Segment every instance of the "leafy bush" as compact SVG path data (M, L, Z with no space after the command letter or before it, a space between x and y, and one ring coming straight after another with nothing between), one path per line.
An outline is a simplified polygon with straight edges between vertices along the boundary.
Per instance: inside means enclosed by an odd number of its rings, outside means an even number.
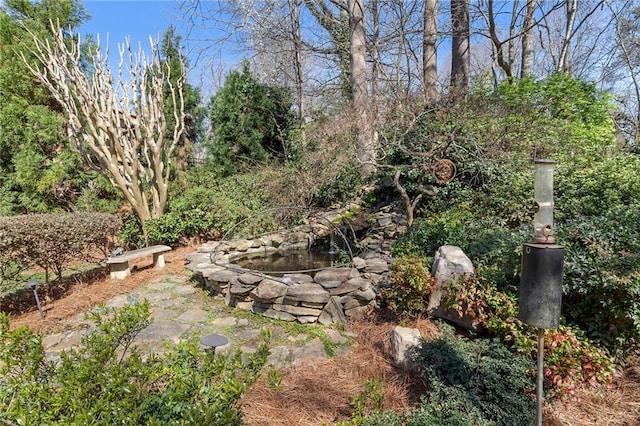
M430 294L434 287L435 282L429 271L429 268L424 260L415 256L407 256L397 259L391 266L393 273L391 281L388 286L382 288L380 294L381 302L384 306L397 315L403 317L415 317L424 312L425 308L428 304Z
M532 359L537 356L537 334L534 329L518 319L517 302L514 297L501 292L482 275L482 270L473 276L466 276L460 280L450 282L443 288L444 292L442 302L461 317L465 315L475 323L507 343L516 351ZM546 330L545 335L545 359L544 376L549 395L563 397L572 394L579 383L587 383L593 385L603 384L610 385L613 371L613 360L601 349L596 346L583 336L579 329L562 325L556 330Z
M90 424L101 425L124 424L198 424L227 425L240 423L236 403L241 394L251 384L266 361L268 351L265 343L243 363L239 352L229 356L213 356L212 352L199 350L197 339L193 339L170 350L163 357L152 355L144 356L131 344L136 334L148 324L149 305L137 303L125 307L115 313L97 311L89 316L96 324L95 330L83 338L80 349L72 349L62 353L60 364L47 360L39 338L23 327L10 330L7 315L0 314L0 372L3 378L0 382L0 421L9 424Z
M532 374L536 365L528 358L513 354L500 342L483 339L475 340L455 336L451 327L442 324L444 333L441 338L422 342L414 354L414 360L420 367L420 374L429 384L429 393L423 396L419 407L400 413L378 411L367 418L356 417L350 424L379 426L430 425L436 426L507 425L530 425L535 414L533 392L535 385Z
M241 174L220 178L212 174L198 173L192 185L177 187L170 195L166 213L159 218L148 220L145 224L150 244L161 244L179 245L191 240L219 239L231 231L238 233L245 232L244 236L258 234L274 228L276 222L271 212L267 211L272 202L260 186L259 178L252 174ZM123 231L119 237L127 247L140 247L145 245L141 226L133 214L124 219Z
M582 327L590 338L613 351L623 351L632 350L640 340L640 227L640 210L632 207L618 206L609 212L605 212L601 215L580 217L560 227L559 234L565 244L563 295L563 313L569 321Z
M423 376L428 380L433 390L425 399L430 408L442 410L444 404L457 409L464 408L464 412L478 415L486 423L500 425L529 425L532 419L534 402L531 394L534 384L532 373L535 367L533 362L526 357L515 355L499 342L482 339L474 340L454 336L453 331L450 327L444 326L442 338L423 342L417 350L415 360L421 368ZM439 411L446 416L446 411Z
M349 163L341 168L338 173L332 181L323 183L320 187L316 188L312 196L312 203L320 207L327 207L336 203L342 203L353 198L359 191L362 183L360 172L360 168L353 163Z
M210 146L213 159L226 174L236 171L239 165L263 162L271 156L286 156L289 150L287 136L294 121L291 111L290 95L284 88L267 86L259 83L252 74L246 61L241 71L231 72L227 77L224 85L211 100L210 117L215 133L215 138Z
M104 258L112 247L114 237L120 228L122 222L114 216L100 213L69 213L65 214L49 214L0 217L0 261L4 266L0 270L7 270L6 264L31 265L37 265L44 269L48 276L48 271L53 271L61 279L64 267L75 261L91 258L99 252Z

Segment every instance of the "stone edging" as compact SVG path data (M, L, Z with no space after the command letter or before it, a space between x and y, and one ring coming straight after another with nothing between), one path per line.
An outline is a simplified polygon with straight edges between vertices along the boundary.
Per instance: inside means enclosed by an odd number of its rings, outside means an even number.
M280 232L258 238L211 242L202 245L197 252L186 256L186 260L190 262L187 268L193 271L197 279L215 295L224 298L227 305L261 314L270 318L303 323L318 322L324 324L343 322L348 317L365 313L376 305L378 287L388 281L390 258L386 249L389 237L404 231L406 224L405 216L386 210L369 215L370 228L362 254L353 258L351 266L338 268L333 267L320 270L314 277L304 274L286 274L279 278L242 268L231 262L242 257L261 256L295 250L307 250L316 238L328 236L332 228L325 223L334 224L342 222L345 213L352 210L326 212L322 217L311 218L307 223L286 232Z

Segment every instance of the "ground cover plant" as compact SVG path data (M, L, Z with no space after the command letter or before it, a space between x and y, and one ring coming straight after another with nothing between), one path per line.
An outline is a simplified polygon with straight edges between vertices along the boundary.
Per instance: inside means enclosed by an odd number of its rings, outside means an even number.
M0 382L0 419L5 424L105 424L201 424L224 425L239 424L240 415L235 402L256 378L266 360L268 350L266 342L254 353L242 360L240 353L215 357L211 351L202 351L197 340L191 339L160 356L141 354L132 343L137 333L148 325L149 310L147 303L135 303L114 312L98 308L88 315L96 330L83 337L81 347L62 352L60 362L46 359L40 337L25 327L10 328L7 314L0 315L0 372L3 378Z

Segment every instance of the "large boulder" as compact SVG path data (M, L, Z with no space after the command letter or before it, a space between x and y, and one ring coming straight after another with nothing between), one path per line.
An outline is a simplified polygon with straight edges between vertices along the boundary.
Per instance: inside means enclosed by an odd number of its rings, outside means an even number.
M450 310L441 304L441 300L443 292L443 286L447 283L454 281L460 278L464 275L472 275L475 271L471 261L459 247L446 245L440 247L436 253L432 267L432 274L435 279L435 284L434 289L430 295L428 307L428 312L432 315L436 317L452 321L466 328L472 328L472 321L468 318L460 318L457 313Z

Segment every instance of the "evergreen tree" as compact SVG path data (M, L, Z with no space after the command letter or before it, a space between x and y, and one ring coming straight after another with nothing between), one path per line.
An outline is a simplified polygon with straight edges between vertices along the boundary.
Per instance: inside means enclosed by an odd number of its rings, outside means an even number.
M36 2L25 0L4 0L0 10L0 130L0 214L9 214L74 209L74 204L82 193L82 188L87 188L87 179L96 179L94 175L81 167L79 157L68 149L64 112L44 86L31 76L21 58L21 53L26 55L28 60L36 60L28 56L33 44L32 38L26 35L25 26L45 38L50 36L50 21L59 22L62 27L71 31L90 17L78 0L43 0Z
M214 140L209 144L216 164L222 167L224 173L234 172L238 166L259 162L263 162L272 157L284 158L288 156L287 135L294 122L291 107L290 94L286 89L264 85L256 80L249 69L249 65L245 62L241 71L234 71L229 74L224 85L211 100L210 117L214 131Z

